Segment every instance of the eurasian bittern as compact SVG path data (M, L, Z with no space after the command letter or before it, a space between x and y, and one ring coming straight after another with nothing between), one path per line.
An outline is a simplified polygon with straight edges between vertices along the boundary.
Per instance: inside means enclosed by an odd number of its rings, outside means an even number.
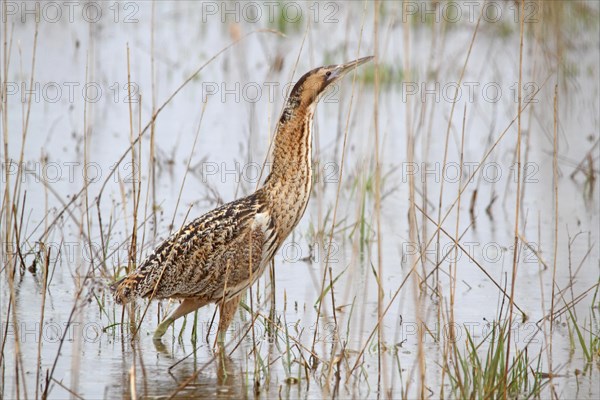
M349 71L374 57L366 57L344 64L316 68L303 75L293 87L278 123L274 142L271 172L261 188L249 196L230 202L203 215L179 230L158 246L135 271L115 283L112 287L117 304L124 304L138 297L148 297L152 299L182 299L182 303L160 323L153 337L159 340L176 319L209 303L217 303L220 311L218 330L218 342L223 343L225 334L234 316L243 292L260 276L286 238L301 219L308 203L312 180L311 161L312 139L312 122L316 104L320 94Z

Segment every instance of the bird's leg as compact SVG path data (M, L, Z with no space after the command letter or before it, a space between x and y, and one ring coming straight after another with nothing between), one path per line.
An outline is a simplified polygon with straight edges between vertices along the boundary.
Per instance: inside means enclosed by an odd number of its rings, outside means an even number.
M158 326L153 336L153 340L160 340L167 330L172 323L178 318L198 309L199 308L207 304L206 302L199 299L191 298L187 298L189 299L184 299L182 303L174 310L170 313L167 316Z
M235 376L235 365L232 359L222 351L216 356L218 357L217 366L217 391L221 388L227 389L227 386L232 384L231 379L228 383L228 376Z
M241 298L241 294L232 298L219 303L219 307L220 315L217 333L217 341L220 347L224 344L225 340L226 332L234 316L239 304Z

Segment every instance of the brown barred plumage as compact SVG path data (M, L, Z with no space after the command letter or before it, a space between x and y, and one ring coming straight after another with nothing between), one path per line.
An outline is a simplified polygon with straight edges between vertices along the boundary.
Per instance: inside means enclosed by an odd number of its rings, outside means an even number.
M179 307L166 317L156 330L154 337L159 340L167 329L177 318L209 303L219 303L220 317L218 332L220 344L236 310L241 294L261 275L277 250L302 217L308 203L312 181L311 160L312 138L312 120L317 100L326 87L339 79L348 71L373 58L367 57L346 64L316 68L302 76L292 90L278 124L274 144L272 169L263 186L251 195L226 204L205 214L183 227L159 245L136 270L111 286L117 303L124 304L138 297L156 299L175 298L184 300Z

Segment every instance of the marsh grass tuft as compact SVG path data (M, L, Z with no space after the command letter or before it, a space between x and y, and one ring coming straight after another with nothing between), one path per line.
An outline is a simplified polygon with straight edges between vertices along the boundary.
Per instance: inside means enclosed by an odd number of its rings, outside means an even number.
M589 316L583 319L583 323L579 321L570 308L567 309L568 314L567 323L572 350L579 347L584 356L583 374L589 373L593 367L600 371L600 327L597 313L598 305L590 307Z
M491 323L490 333L477 344L467 328L464 351L456 351L456 360L448 360L445 366L451 386L454 397L466 399L485 398L523 398L538 397L547 380L541 379L544 375L541 370L541 357L537 357L537 362L529 357L527 347L519 351L507 362L508 332L508 321ZM508 370L504 366L508 364Z

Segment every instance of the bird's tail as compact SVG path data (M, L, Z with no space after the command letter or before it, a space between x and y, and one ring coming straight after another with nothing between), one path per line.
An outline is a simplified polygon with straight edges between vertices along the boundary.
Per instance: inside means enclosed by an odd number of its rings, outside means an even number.
M113 293L115 300L117 304L125 304L135 299L138 295L136 290L138 285L144 276L136 273L131 274L126 276L113 283L110 287L110 289Z

